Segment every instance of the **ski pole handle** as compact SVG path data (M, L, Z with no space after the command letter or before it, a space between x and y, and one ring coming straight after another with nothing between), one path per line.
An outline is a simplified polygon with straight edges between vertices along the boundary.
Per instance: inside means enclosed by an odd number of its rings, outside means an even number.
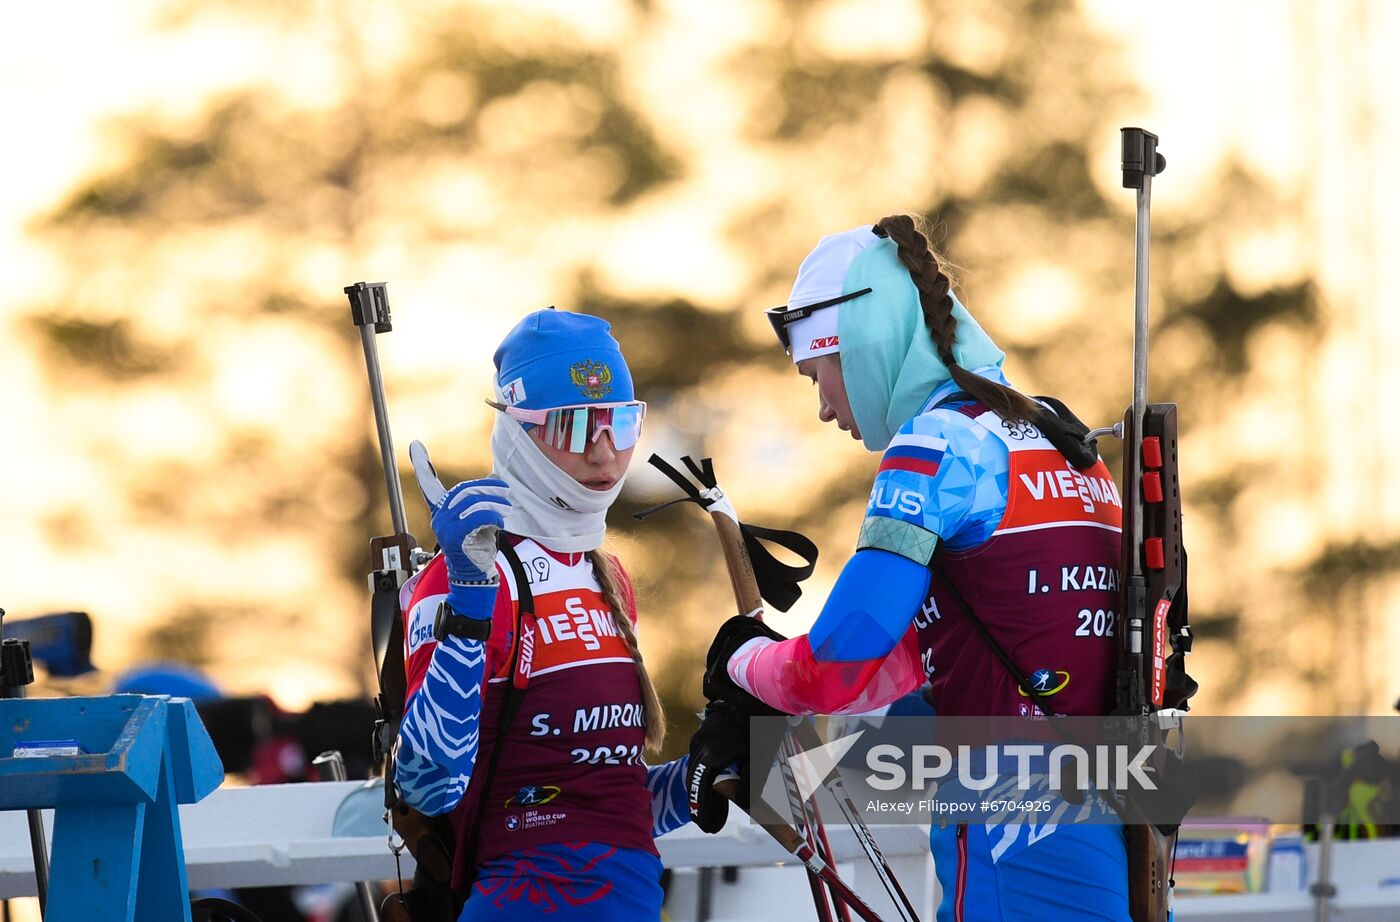
M707 508L717 531L725 561L727 573L739 612L763 620L763 602L758 586L758 582L733 505L719 488L715 487L703 493L715 501Z
M710 514L720 541L732 590L740 613L762 620L763 602L758 581L734 505L717 484L695 494ZM867 922L882 922L881 917L849 887L797 828L784 823L768 823L754 820L787 851L802 862L810 877L825 883L837 905L844 904ZM717 792L734 803L740 781L732 776L721 776L712 785ZM826 903L815 885L812 893L820 916Z

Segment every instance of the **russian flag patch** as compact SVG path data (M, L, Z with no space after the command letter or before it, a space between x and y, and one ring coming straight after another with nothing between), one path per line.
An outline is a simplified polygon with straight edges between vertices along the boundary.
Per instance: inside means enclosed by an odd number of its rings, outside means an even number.
M906 471L931 476L936 475L947 445L946 440L933 436L910 433L899 433L892 440L884 455L878 471Z

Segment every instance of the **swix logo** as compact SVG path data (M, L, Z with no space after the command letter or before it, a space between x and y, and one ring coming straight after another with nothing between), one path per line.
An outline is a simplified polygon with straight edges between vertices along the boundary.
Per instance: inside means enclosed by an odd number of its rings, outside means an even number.
M560 497L554 496L549 498L549 502L558 507L559 508L570 511L577 511L570 504Z
M839 337L834 335L833 336L821 337L813 339L809 347L809 351L837 347L839 344Z
M522 624L521 646L517 669L517 679L527 679L531 671L534 651L534 641L535 635L534 624Z
M890 484L882 484L872 497L871 507L880 510L896 510L907 515L914 516L921 515L923 509L924 497L916 491L899 489Z

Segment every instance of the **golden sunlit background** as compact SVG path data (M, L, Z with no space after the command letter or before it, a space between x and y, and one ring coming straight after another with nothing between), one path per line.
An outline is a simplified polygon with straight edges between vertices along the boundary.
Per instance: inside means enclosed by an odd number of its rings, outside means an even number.
M746 519L807 532L823 549L820 570L780 629L804 630L853 546L877 458L816 419L815 396L777 348L759 309L783 302L798 263L820 236L907 209L931 216L969 308L1008 352L1007 373L1025 391L1060 395L1094 426L1113 423L1130 399L1134 193L1119 188L1119 127L1136 124L1158 133L1169 168L1154 184L1152 398L1179 402L1201 713L1384 713L1400 690L1400 483L1388 468L1400 438L1382 410L1399 386L1400 312L1383 267L1400 247L1390 156L1400 148L1400 102L1394 95L1400 4L1373 0L1236 0L1152 5L1096 0L826 0L515 0L511 3L134 1L29 4L9 12L0 43L0 109L7 114L0 220L5 296L1 302L0 603L14 619L67 609L91 612L102 674L165 658L204 668L230 694L268 693L287 709L369 693L367 539L390 530L362 356L341 288L357 280L388 281L395 329L378 340L401 462L410 438L426 441L445 479L488 471L491 352L522 314L550 303L609 317L651 409L637 464L609 535L641 587L643 647L679 730L696 706L702 653L733 605L709 522L688 506L636 524L627 513L670 495L669 484L640 463L647 453L709 455ZM103 680L41 681L38 693L99 690ZM416 494L408 495L413 533L432 543Z

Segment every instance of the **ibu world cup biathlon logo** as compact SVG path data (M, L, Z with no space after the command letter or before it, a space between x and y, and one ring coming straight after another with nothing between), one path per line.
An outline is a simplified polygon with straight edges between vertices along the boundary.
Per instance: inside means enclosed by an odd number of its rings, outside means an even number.
M560 787L549 785L528 785L523 787L515 794L506 800L504 806L508 808L544 805L552 801L561 793Z
M606 363L586 360L570 367L571 380L586 398L599 399L607 395L611 391L612 371Z
M1032 691L1043 697L1048 697L1062 691L1070 682L1070 672L1062 670L1038 669L1029 676L1027 681ZM1023 697L1030 697L1025 689L1018 687L1017 691Z

